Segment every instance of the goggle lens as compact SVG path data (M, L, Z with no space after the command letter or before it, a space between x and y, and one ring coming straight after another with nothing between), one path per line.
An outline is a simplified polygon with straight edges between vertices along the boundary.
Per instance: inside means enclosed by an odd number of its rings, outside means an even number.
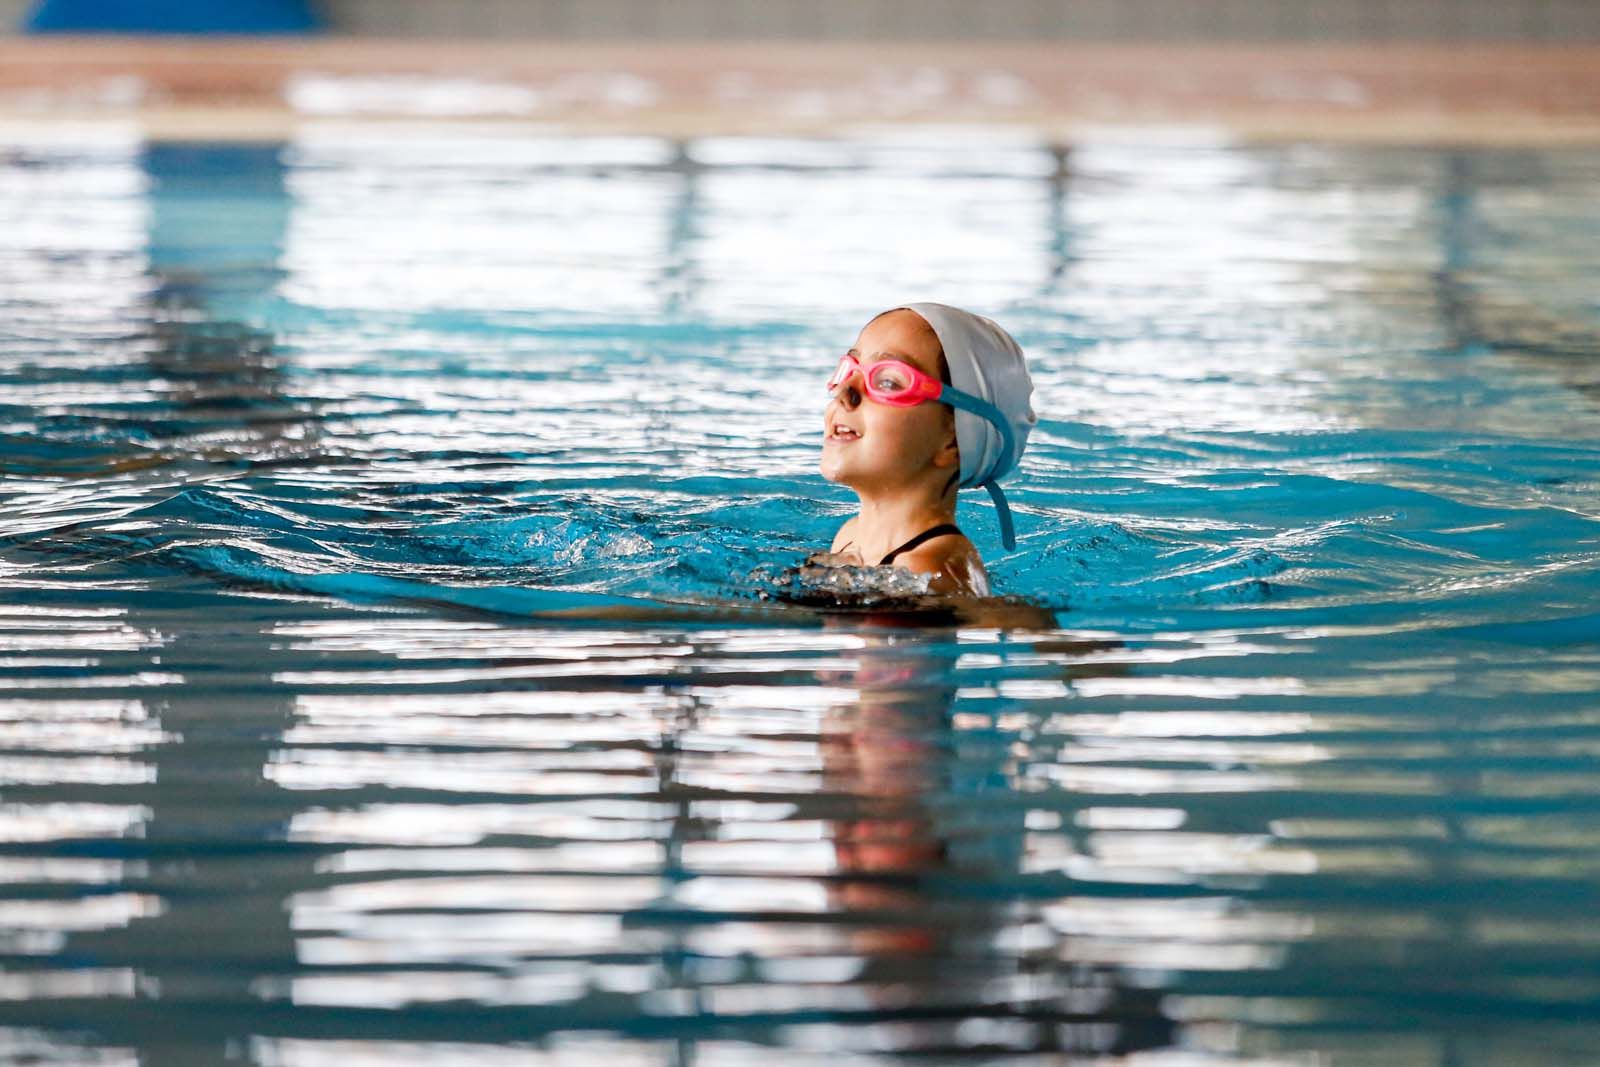
M869 392L889 397L899 396L909 391L914 383L904 370L893 364L880 363L873 366L868 375Z
M843 384L857 366L856 361L847 355L842 357L833 374L827 382L827 390L830 394Z
M913 389L915 382L900 364L889 362L880 362L871 366L865 377L866 390L870 396L885 399L899 397ZM830 394L844 384L861 365L853 358L847 355L842 357L827 385L827 390Z

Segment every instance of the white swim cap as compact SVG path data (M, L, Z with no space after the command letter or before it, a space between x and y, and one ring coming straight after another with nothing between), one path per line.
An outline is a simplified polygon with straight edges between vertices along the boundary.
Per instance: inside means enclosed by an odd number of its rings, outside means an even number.
M900 305L924 318L940 340L953 387L993 406L1009 427L1013 446L1007 455L1005 436L990 418L957 406L954 415L961 462L959 486L964 487L984 486L994 498L1001 525L1002 540L1008 550L1015 547L1010 512L995 482L1015 467L1037 418L1031 407L1032 384L1020 346L1004 329L990 319L946 304L925 302Z

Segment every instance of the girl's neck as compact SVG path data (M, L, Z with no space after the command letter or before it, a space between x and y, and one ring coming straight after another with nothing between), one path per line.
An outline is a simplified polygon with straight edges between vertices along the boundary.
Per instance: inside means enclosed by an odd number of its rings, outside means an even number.
M863 563L872 564L892 550L923 531L937 525L954 522L955 508L954 493L941 500L933 500L921 495L890 496L886 497L862 496L853 539L861 554Z

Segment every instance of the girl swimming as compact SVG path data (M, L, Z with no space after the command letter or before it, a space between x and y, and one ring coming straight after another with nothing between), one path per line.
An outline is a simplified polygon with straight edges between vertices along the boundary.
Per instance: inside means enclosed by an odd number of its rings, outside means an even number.
M1015 548L1010 511L996 481L1016 464L1036 419L1030 404L1032 385L1019 345L990 319L939 303L915 303L884 311L865 325L829 380L820 471L827 479L854 489L860 500L860 512L841 526L826 558L812 557L810 564L894 566L929 578L928 592L981 598L989 594L987 573L977 549L954 523L958 488L984 486L994 498L1005 548Z

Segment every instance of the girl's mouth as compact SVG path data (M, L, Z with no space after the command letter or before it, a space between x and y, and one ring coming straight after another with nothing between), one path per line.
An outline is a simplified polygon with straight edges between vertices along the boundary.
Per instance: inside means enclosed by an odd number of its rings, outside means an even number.
M834 425L826 437L833 441L852 441L860 438L860 434L851 428L840 425Z

